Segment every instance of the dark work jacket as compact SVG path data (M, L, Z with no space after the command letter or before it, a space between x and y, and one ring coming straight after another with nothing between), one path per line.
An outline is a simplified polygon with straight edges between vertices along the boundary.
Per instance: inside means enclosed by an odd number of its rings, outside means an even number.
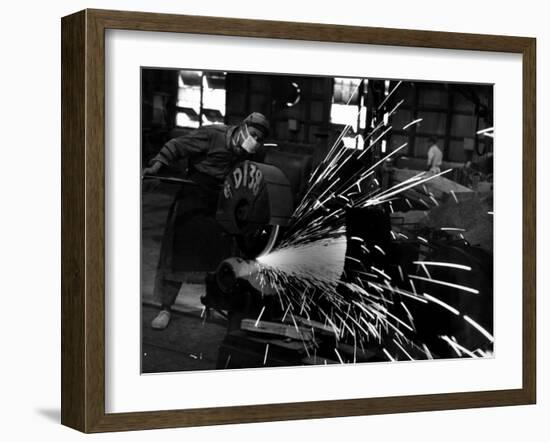
M199 185L183 184L176 195L168 215L167 225L163 237L157 277L162 279L179 280L186 271L195 271L214 270L221 260L229 256L231 240L222 234L221 227L214 221L219 191L224 180L236 164L252 157L245 152L240 154L231 147L231 138L237 126L211 125L197 129L184 136L173 138L165 144L153 160L168 166L181 158L187 158L189 167L188 178Z
M169 165L181 158L188 158L190 178L196 181L205 181L197 183L211 188L213 184L220 186L224 179L237 163L252 157L243 150L241 154L231 147L231 137L237 127L218 124L201 127L193 131L189 134L171 139L164 145L153 161L158 161L165 165Z

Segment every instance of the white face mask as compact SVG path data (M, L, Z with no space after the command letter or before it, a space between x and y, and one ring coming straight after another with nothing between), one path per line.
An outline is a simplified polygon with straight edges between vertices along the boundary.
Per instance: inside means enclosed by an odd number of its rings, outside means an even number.
M260 145L260 144L255 138L250 135L247 125L244 125L244 128L241 132L241 137L244 138L240 145L244 150L250 154L252 154L256 152Z

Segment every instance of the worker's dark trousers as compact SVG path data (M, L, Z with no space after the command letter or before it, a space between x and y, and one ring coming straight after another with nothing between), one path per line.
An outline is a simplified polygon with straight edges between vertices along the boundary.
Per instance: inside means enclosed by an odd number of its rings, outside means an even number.
M173 252L173 242L178 206L177 198L172 204L169 211L167 222L161 245L160 256L155 277L154 292L154 299L160 299L163 309L168 309L173 305L182 286L182 282L167 279L168 268L171 268Z
M166 228L162 240L159 261L155 278L154 293L154 299L160 299L163 309L168 309L173 305L182 286L182 282L176 278L173 274L185 269L178 269L178 248L182 247L181 241L178 241L178 234L177 229L185 225L186 221L199 214L215 217L215 213L220 182L196 173L191 177L198 185L188 185L184 186L170 207L167 219Z
M162 305L162 309L167 309L168 311L173 304L174 304L182 285L182 281L173 281L165 279L157 271L157 275L155 281L155 292L159 291Z

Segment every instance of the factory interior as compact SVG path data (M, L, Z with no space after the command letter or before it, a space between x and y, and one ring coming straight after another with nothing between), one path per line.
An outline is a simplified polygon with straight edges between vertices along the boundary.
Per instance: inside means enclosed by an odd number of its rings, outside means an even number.
M267 118L270 129L257 160L268 185L264 186L268 201L255 210L269 209L259 215L273 251L289 242L289 232L306 232L310 219L299 220L301 203L307 199L316 210L324 210L315 222L322 224L334 211L343 214L339 232L345 236L344 280L349 283L332 298L322 295L322 283L310 289L307 282L297 290L278 284L275 295L239 272L243 262L253 261L265 251L265 242L256 250L236 221L220 216L220 205L216 218L200 214L186 222L180 255L182 271L178 275L182 284L172 309L170 324L161 331L150 326L162 305L155 287L163 239L173 200L186 183L188 163L184 160L163 169L159 176L142 179L141 251L142 373L379 362L462 357L491 357L493 349L493 85L366 78L356 78L145 68L141 69L142 166L146 167L167 141L211 124L238 125L250 114L257 111ZM323 205L336 175L343 181L363 171L372 171L356 183L354 193L364 205ZM360 298L383 299L367 309L359 305L350 274L369 274ZM442 154L441 173L430 170L427 153L435 143ZM378 193L393 196L370 206L365 196L375 188ZM286 307L287 298L303 296L290 310ZM325 172L331 167L340 172L331 176ZM277 216L285 221L275 225ZM338 168L344 157L348 163Z

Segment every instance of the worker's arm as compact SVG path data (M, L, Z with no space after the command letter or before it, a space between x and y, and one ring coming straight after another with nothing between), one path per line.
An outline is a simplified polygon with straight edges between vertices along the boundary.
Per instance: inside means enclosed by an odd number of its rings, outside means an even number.
M195 156L205 152L208 148L210 141L210 136L207 131L197 130L186 135L174 138L165 143L157 155L150 161L150 166L143 170L144 174L156 174L164 166L168 166L182 158Z

